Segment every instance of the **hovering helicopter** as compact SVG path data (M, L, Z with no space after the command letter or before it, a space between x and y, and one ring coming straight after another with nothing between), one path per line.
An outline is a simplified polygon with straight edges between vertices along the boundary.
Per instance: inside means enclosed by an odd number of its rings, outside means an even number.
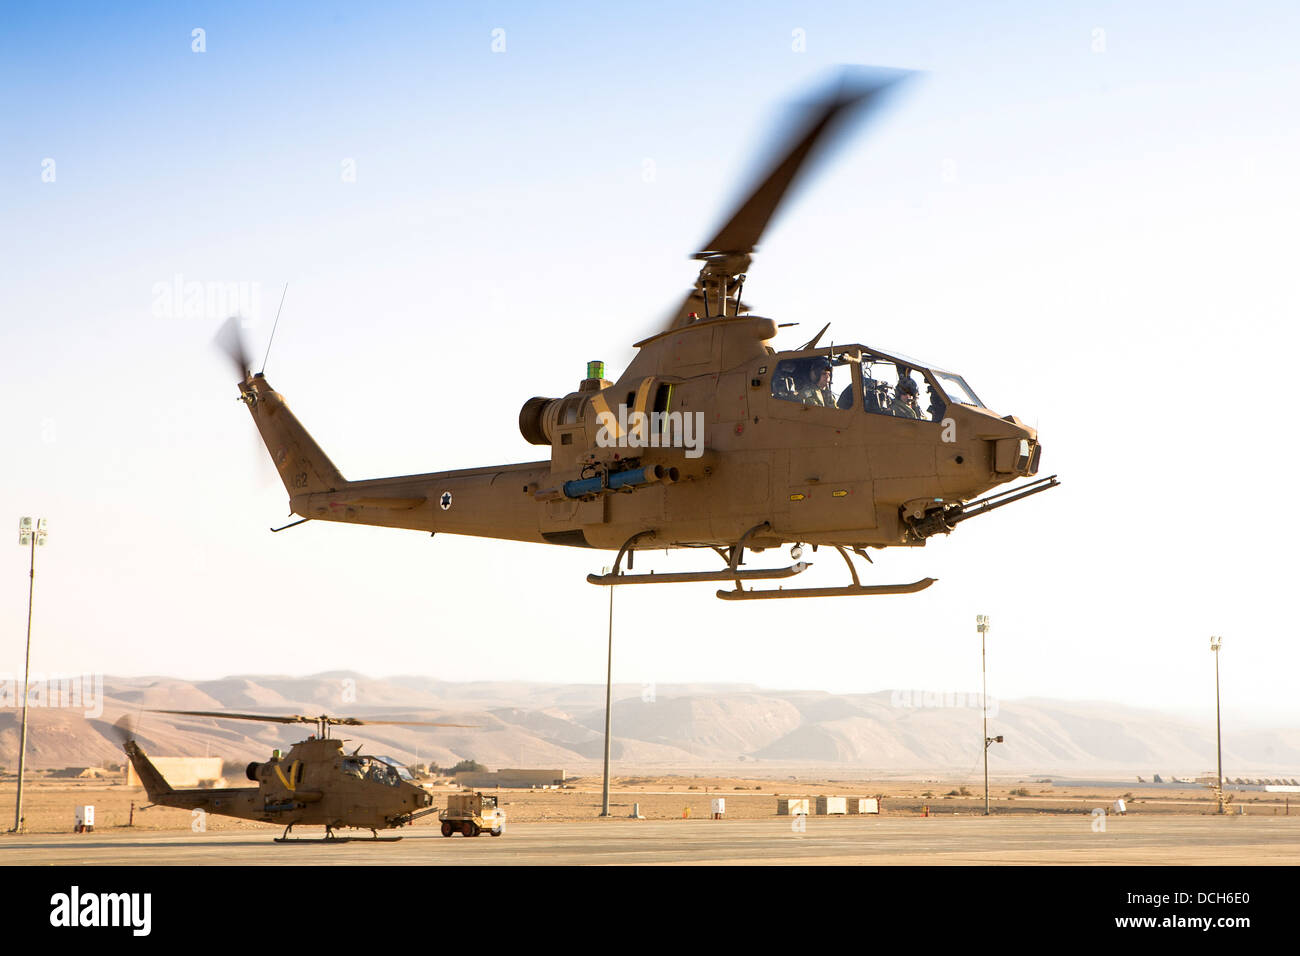
M329 736L331 726L397 725L464 727L472 725L407 721L361 720L351 717L284 715L259 715L201 711L155 710L160 713L289 724L315 724L316 733L292 746L286 756L276 750L269 761L249 763L245 775L258 786L233 789L172 789L136 741L129 717L116 723L125 752L153 804L284 825L286 830L274 842L322 842L289 837L294 826L324 826L326 842L345 842L350 838L334 836L334 830L342 828L370 829L374 841L393 842L401 837L378 837L378 830L404 826L423 816L437 812L432 795L416 783L409 769L391 757L362 755L344 751L343 741Z
M933 577L902 584L862 584L851 555L871 561L867 548L915 547L969 519L1054 487L1055 475L990 494L999 485L1038 474L1041 452L1036 429L988 409L962 375L904 355L860 344L819 345L828 325L799 347L781 352L770 344L784 323L753 314L741 298L752 256L770 219L810 158L854 114L868 114L904 74L849 76L805 111L804 123L721 229L691 257L703 263L693 287L660 332L635 343L638 354L616 379L606 379L603 362L590 362L577 389L560 398L533 397L522 405L518 425L526 441L550 448L549 460L368 480L346 480L260 373L253 374L234 326L230 351L240 370L239 389L286 488L296 521L325 520L618 551L612 572L586 578L598 586L724 581L716 596L732 600L910 593L932 585ZM793 578L811 565L802 559L804 545L833 547L847 563L852 583L842 587L745 589L748 581ZM717 570L631 574L637 549L712 548L724 565ZM790 566L745 568L744 553L792 544Z

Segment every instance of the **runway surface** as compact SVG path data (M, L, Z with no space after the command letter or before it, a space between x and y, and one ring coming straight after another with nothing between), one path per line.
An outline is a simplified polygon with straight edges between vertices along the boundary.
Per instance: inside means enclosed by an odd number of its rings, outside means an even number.
M928 864L1245 864L1300 865L1300 816L1218 817L1107 817L1103 832L1095 819L1082 814L1008 818L973 816L885 818L806 818L802 832L795 817L757 821L692 819L668 821L598 820L574 823L523 823L510 826L502 837L443 838L435 827L407 828L397 843L274 844L267 829L205 833L106 830L84 835L0 836L0 865L179 865L376 864L389 865L828 864L851 865Z

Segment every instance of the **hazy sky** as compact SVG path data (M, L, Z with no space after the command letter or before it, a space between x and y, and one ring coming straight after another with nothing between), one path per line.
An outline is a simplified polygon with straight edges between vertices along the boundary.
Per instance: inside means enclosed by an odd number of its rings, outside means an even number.
M695 273L687 258L727 209L784 112L839 63L924 70L797 195L766 236L745 290L756 311L800 324L777 343L794 347L830 318L834 339L895 348L960 371L989 405L1041 427L1044 473L1059 473L1064 486L911 551L878 554L870 581L941 580L923 595L733 605L715 600L712 585L624 590L615 596L616 679L636 683L727 681L839 691L979 689L978 612L991 615L990 694L1101 699L1201 714L1214 702L1209 634L1222 634L1224 715L1235 721L1300 721L1291 480L1300 462L1289 407L1297 312L1299 17L1295 4L1003 4L979 13L966 4L653 3L633 12L606 4L309 4L22 5L6 7L0 39L0 279L3 283L0 521L32 513L50 520L50 545L38 555L35 670L204 677L253 672L424 673L448 679L603 680L607 593L583 580L613 558L602 553L317 523L272 536L288 505L212 337L225 311L192 315L159 299L172 282L244 283L259 359L284 282L290 291L266 374L347 477L360 478L541 458L515 427L526 398L570 392L592 358L617 373ZM28 561L16 538L0 554L0 673L21 671ZM841 584L837 556L821 554L808 583ZM654 565L693 568L691 553Z

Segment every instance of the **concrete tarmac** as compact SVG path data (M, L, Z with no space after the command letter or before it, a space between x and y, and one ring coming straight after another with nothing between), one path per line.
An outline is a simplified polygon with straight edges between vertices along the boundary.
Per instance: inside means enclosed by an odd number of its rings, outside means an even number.
M509 826L502 837L444 838L435 827L421 826L398 831L405 838L396 843L368 843L365 838L332 845L316 843L275 844L268 829L209 832L154 832L116 828L87 834L0 836L0 865L276 865L280 864L413 865L714 865L1066 864L1075 865L1300 864L1300 816L1108 816L1102 821L1081 814L1004 817L962 816L851 818L776 818L761 821L692 819L666 821L600 820L572 823L522 823ZM305 829L294 836L318 836L320 829Z

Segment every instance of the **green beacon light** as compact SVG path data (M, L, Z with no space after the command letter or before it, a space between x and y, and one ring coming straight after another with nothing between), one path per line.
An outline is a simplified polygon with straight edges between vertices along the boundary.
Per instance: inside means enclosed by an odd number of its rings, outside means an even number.
M603 361L589 361L587 364L587 373L586 377L589 379L604 379L604 375L605 367Z

